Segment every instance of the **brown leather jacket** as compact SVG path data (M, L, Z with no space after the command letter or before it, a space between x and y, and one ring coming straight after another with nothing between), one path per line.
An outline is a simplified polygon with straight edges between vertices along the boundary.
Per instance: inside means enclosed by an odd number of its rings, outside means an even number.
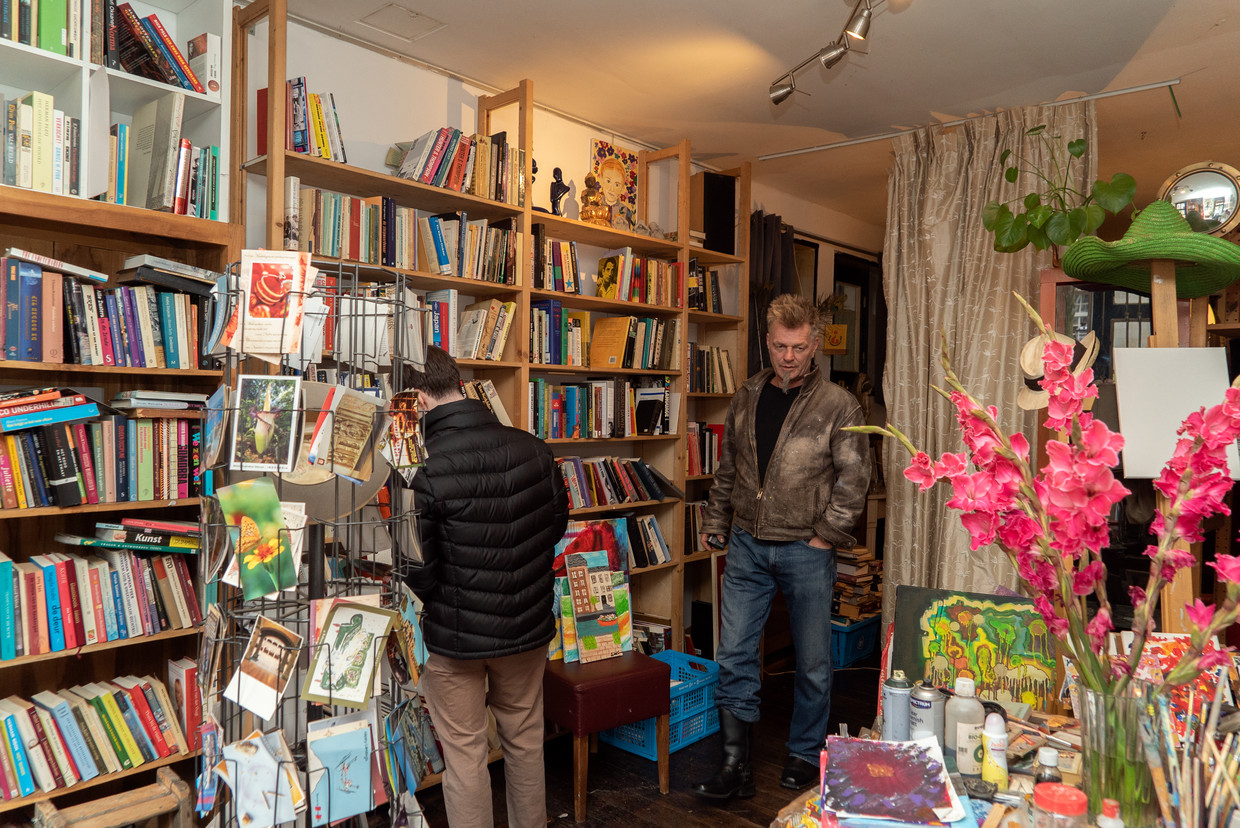
M811 371L787 416L767 468L765 484L759 488L754 420L761 390L775 373L769 367L746 380L730 402L725 427L721 461L714 476L702 528L705 533L727 535L734 524L759 539L776 541L807 540L816 535L839 548L850 549L857 543L851 532L863 510L869 486L871 466L867 436L841 430L843 426L864 425L861 408L851 393L824 379L818 367Z

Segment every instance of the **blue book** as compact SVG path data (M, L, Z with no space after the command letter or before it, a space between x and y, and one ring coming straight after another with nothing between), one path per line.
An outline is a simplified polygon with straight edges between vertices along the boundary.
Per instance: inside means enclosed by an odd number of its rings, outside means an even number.
M429 223L436 254L438 272L442 274L448 274L452 271L444 233L440 218L436 216L430 216Z
M128 626L119 573L109 566L110 579L112 586L112 596L114 608L118 639L127 639L129 635Z
M119 638L115 603L114 601L113 584L110 577L110 567L101 558L87 559L91 571L98 571L99 578L105 629L101 632L100 640L114 641Z
M179 361L179 340L177 335L175 294L167 292L157 293L166 364L168 368L195 367L193 366L180 366Z
M122 689L113 689L110 685L107 689L111 692L133 737L146 761L154 761L160 758L154 747L128 697L127 693Z
M26 796L34 793L35 787L24 743L17 724L16 715L5 710L1 715L13 763L17 777L18 786L22 796Z
M43 574L49 645L49 650L53 652L63 651L65 647L65 641L63 627L63 616L61 606L61 597L59 593L59 583L54 562L41 555L30 556L30 561L40 568Z
M126 419L125 425L126 441L128 449L125 455L126 473L128 484L128 500L135 503L138 499L137 450L137 424L135 419Z
M141 24L151 37L160 53L172 68L180 85L187 90L195 91L184 71L161 37L158 31L148 17L139 19Z
M81 780L86 781L99 775L99 770L95 763L82 733L67 701L51 691L44 690L34 694L30 699L37 705L50 713L70 754Z
M91 402L76 405L56 407L29 413L0 417L0 433L33 428L41 426L83 421L99 417L101 411L96 403Z
M42 465L39 461L40 452L34 438L34 433L14 434L15 439L24 455L31 480L31 485L42 506L49 506L54 505L43 470Z
M16 639L15 630L16 618L14 568L13 560L6 555L0 552L0 660L9 660L16 657Z
M143 349L141 332L136 309L136 299L133 289L128 286L121 286L119 301L123 310L124 323L130 359L130 365L137 367L150 367L150 364L146 361Z
M42 362L41 330L43 322L41 315L42 291L42 270L37 264L21 261L18 265L19 274L18 323L18 360Z
M4 264L5 338L4 336L5 360L18 360L19 336L20 332L19 317L19 260L12 258L5 258Z
M128 125L122 121L113 125L117 135L116 186L116 204L129 204L129 195L126 190L129 156L129 144Z

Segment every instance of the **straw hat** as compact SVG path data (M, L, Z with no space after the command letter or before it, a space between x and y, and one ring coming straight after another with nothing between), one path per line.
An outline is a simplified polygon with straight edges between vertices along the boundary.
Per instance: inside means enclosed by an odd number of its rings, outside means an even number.
M1119 241L1107 242L1088 235L1069 246L1062 260L1062 268L1067 275L1087 281L1109 284L1146 293L1151 290L1151 275L1148 262L1157 259L1175 260L1177 297L1181 299L1203 297L1219 291L1240 277L1240 246L1208 234L1194 232L1175 206L1167 201L1155 201L1137 214L1125 235Z
M1025 384L1018 390L1017 405L1024 410L1036 410L1044 407L1048 404L1049 393L1038 385L1044 376L1043 354L1051 341L1051 337L1044 332L1025 343L1021 350L1019 360ZM1099 343L1094 333L1090 330L1080 342L1057 332L1053 334L1053 340L1073 346L1074 351L1071 371L1073 375L1077 375L1093 365L1099 351Z

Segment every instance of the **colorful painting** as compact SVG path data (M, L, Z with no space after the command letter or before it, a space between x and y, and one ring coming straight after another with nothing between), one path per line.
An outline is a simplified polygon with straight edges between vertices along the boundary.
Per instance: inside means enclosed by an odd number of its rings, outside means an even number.
M558 635L549 646L548 657L552 660L591 662L632 650L632 621L627 572L610 569L607 553L601 550L569 554L563 559L567 574L557 578L555 587ZM572 586L575 578L578 587Z
M974 677L979 697L989 700L1026 702L1043 711L1056 699L1056 644L1045 623L1028 598L969 593L902 585L897 588L891 668L904 670L906 675L943 687L952 687L958 674Z
M1193 681L1176 686L1170 692L1171 726L1177 739L1183 739L1193 716L1200 718L1212 703L1221 678L1226 675L1227 669L1226 665L1201 673ZM1181 662L1192 643L1188 634L1152 633L1147 638L1135 673L1137 678L1161 684L1168 673ZM1224 681L1222 703L1232 704L1229 682ZM1211 640L1203 647L1203 652L1210 652L1219 649L1215 641Z
M636 152L623 149L604 141L593 140L590 171L598 181L604 203L610 208L612 226L617 229L632 230L636 227L638 180L638 156Z
M824 808L838 816L882 818L917 824L950 822L964 817L964 810L950 783L937 743L935 739L895 742L828 736L822 784Z
M233 419L233 452L229 469L245 471L289 472L293 470L298 445L296 425L299 418L301 377L259 375L241 375L239 379L237 395L237 411Z

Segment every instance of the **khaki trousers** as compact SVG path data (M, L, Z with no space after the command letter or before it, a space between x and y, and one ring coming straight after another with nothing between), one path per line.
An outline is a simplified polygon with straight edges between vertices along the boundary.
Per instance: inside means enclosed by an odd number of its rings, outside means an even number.
M492 659L461 660L430 653L420 685L441 744L445 765L442 787L448 822L454 828L486 828L494 825L490 777L487 764L487 705L495 715L503 753L509 828L546 828L545 772L544 763L543 675L546 657L545 647L524 653Z

